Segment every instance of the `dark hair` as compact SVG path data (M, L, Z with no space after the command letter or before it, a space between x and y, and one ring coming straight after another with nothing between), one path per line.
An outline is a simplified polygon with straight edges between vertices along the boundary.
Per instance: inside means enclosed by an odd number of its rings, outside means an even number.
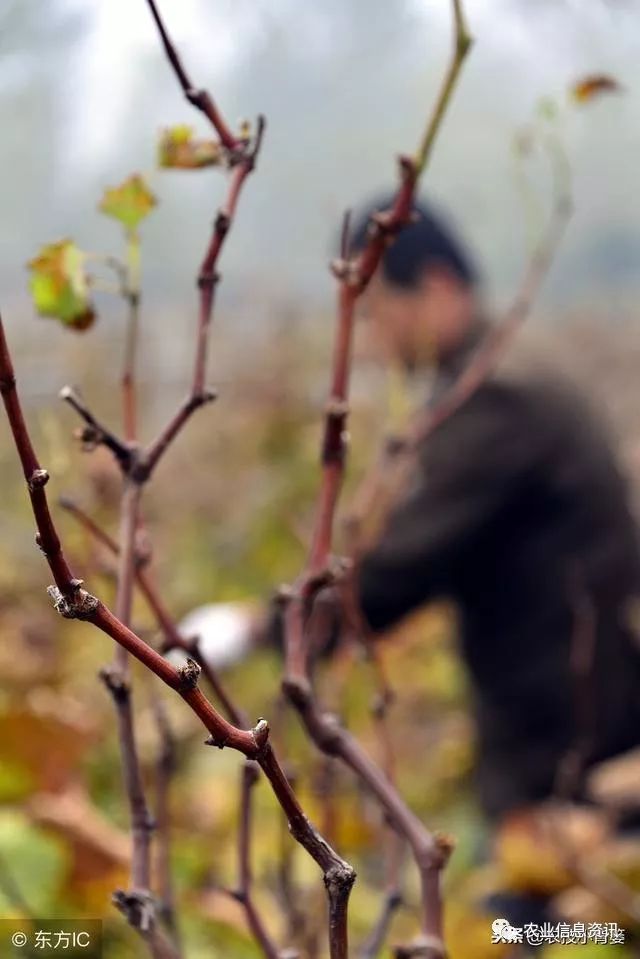
M416 220L405 226L384 253L381 267L384 278L390 284L406 290L416 287L425 271L432 265L439 263L449 268L458 279L468 286L473 286L478 281L477 273L469 254L445 221L426 203L415 201L413 208ZM393 203L393 197L384 197L359 212L352 234L352 245L355 250L362 249L366 243L371 217L377 211L389 209Z

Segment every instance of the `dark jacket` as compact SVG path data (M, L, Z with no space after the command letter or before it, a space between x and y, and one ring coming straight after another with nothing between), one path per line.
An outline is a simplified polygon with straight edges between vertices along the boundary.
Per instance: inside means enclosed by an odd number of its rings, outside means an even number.
M392 514L377 546L364 557L357 576L362 610L374 632L384 631L427 600L449 597L459 608L462 653L470 674L478 739L478 786L487 814L497 816L518 805L550 796L561 758L579 742L587 765L640 744L640 648L631 628L633 599L640 594L640 553L628 496L606 433L583 396L562 377L543 365L518 367L499 370L422 444L412 489ZM591 667L584 678L570 665L570 653L586 654ZM463 350L441 377L451 383L469 357ZM590 635L594 636L595 654L589 656Z

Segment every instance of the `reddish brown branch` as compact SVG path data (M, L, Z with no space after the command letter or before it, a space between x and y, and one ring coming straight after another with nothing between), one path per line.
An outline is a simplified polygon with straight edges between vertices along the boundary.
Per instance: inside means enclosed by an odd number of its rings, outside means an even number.
M401 867L406 844L400 832L391 825L385 816L386 862L386 889L381 911L361 951L361 959L376 959L384 947L393 917L403 902L401 883ZM395 695L390 685L380 658L379 651L375 644L368 643L367 650L376 675L377 690L372 709L382 754L381 764L389 780L397 790L396 769L396 758L389 723L389 710L395 699Z
M307 731L316 745L326 754L339 757L358 777L377 800L395 829L405 837L417 863L421 878L424 931L434 938L442 938L442 906L440 884L440 873L454 847L449 837L431 835L416 816L408 808L392 783L373 761L348 731L340 726L335 717L323 712L315 701L306 683L288 684L285 680L285 687L290 700L298 712Z
M141 904L136 928L144 931L152 925L155 910L153 897L150 890L151 884L150 865L151 839L155 824L147 806L134 728L129 681L115 665L101 670L101 676L112 697L116 710L118 734L125 792L129 806L132 840L131 889L125 893L118 891L115 896L122 894L128 898L137 897Z
M282 769L277 762L271 746L267 744L263 758L257 759L270 782L287 816L290 831L293 836L308 852L321 867L329 902L329 941L330 959L348 959L348 942L347 911L350 892L355 878L355 872L347 863L338 856L324 839L310 823L299 805Z
M156 4L154 0L147 0L152 15L158 30L165 52L186 98L191 104L204 113L216 131L222 143L228 151L232 151L238 146L239 142L233 135L221 115L213 100L207 91L195 89L170 38Z
M219 277L216 270L219 257L235 216L236 208L244 182L254 169L261 146L265 127L265 119L259 116L253 143L246 137L234 138L209 93L194 88L161 17L155 0L146 0L157 27L165 52L188 101L205 114L217 132L221 142L227 151L232 173L226 200L215 218L213 232L199 271L197 281L200 297L196 347L191 389L190 394L158 436L149 446L141 459L140 468L142 479L148 479L170 444L196 409L213 399L215 394L205 388L207 353L215 291Z
M255 168L265 129L265 119L259 116L253 143L243 141L232 173L226 200L215 218L213 232L199 271L197 282L200 293L199 313L193 374L190 393L157 437L142 451L120 440L97 420L71 387L65 387L60 395L77 411L87 425L87 432L83 439L88 443L101 443L112 451L124 473L140 484L147 482L167 449L194 412L216 398L216 393L205 386L208 345L216 286L219 279L216 269L225 241L234 220L237 206L244 183ZM132 363L131 359L126 363L123 382L127 430L133 429L135 425ZM147 1L157 19L157 10L153 0Z
M149 907L154 908L151 893L151 842L154 824L146 802L142 773L135 734L127 653L123 647L117 645L113 664L101 670L101 676L112 697L116 709L118 734L125 790L129 806L133 845L131 873L131 893L142 894ZM120 543L116 603L116 616L125 625L130 625L133 599L133 590L136 562L135 541L138 522L141 491L139 486L126 480L121 501Z
M206 404L215 400L217 395L213 390L205 390L200 393L189 396L180 406L173 418L169 421L155 440L149 445L144 460L146 477L148 478L172 441L178 434L194 412Z
M175 903L175 896L172 875L172 841L171 788L177 765L176 744L164 702L154 690L152 701L160 743L156 766L156 843L155 872L158 889L158 904L159 914L179 949L179 934Z
M286 678L299 682L307 673L307 651L304 639L305 608L311 606L316 588L314 581L321 577L329 562L335 513L344 473L346 454L346 428L348 413L348 394L355 309L358 298L364 292L378 265L386 246L410 218L417 173L412 160L403 156L400 160L401 183L391 209L374 215L371 222L368 242L358 257L351 261L339 260L333 264L333 271L339 281L337 334L334 349L331 390L325 413L324 431L322 445L322 474L311 547L305 571L292 591L285 615L286 651Z
M128 654L122 647L116 646L112 665L101 670L101 676L112 697L115 708L125 793L128 802L132 837L132 856L129 891L116 891L114 898L117 903L139 901L139 910L123 910L129 919L134 918L136 928L143 932L155 926L155 903L151 890L151 844L155 823L148 808L135 731ZM137 457L137 385L135 380L139 315L139 241L134 231L128 231L128 264L126 296L129 308L122 380L123 423L128 457L119 459L123 474L123 486L120 503L119 555L115 609L117 618L126 626L131 626L135 573L137 564L136 537L140 520L141 485L132 477ZM160 953L153 937L147 940L153 956L159 957ZM67 392L67 401L74 400Z
M49 479L49 475L40 465L31 442L24 419L16 388L15 375L2 324L0 319L0 390L27 486L38 531L36 541L46 558L57 586L64 598L74 599L81 586L81 581L74 578L63 554L60 542L51 517L44 487Z
M130 625L132 612L134 580L137 562L136 551L136 536L140 514L140 507L141 491L140 487L130 481L125 480L121 501L120 529L119 533L120 547L118 551L118 584L115 607L116 614L123 623ZM119 667L126 671L126 659L121 658L118 662Z
M259 117L254 144L245 149L232 173L226 200L216 216L211 239L201 265L198 277L200 300L195 357L190 395L181 405L157 438L149 446L141 458L140 469L144 479L148 479L165 452L192 414L203 405L215 399L215 393L205 388L206 368L209 336L213 311L215 290L219 277L215 270L227 236L231 228L242 188L247 178L254 169L261 146L265 125L264 118Z
M89 534L116 556L119 554L120 550L116 541L105 531L83 510L78 506L74 500L67 496L61 496L58 501L60 507L70 513Z
M192 659L179 669L172 665L116 617L100 600L83 589L81 581L74 577L66 561L49 511L42 477L48 477L37 461L23 416L3 326L0 319L0 390L28 486L40 539L56 584L49 591L57 611L65 618L87 620L118 643L185 700L210 734L207 743L221 748L230 747L257 761L272 785L273 791L287 817L292 835L309 853L322 869L329 900L330 924L330 959L348 959L346 915L349 893L355 877L352 867L338 856L307 819L271 747L267 722L261 719L252 730L242 730L223 718L198 688L199 667ZM148 919L149 913L140 903L141 896L135 892L118 894L118 906L141 921Z
M204 393L208 338L213 306L214 293L218 277L216 271L218 260L227 236L232 226L242 188L247 178L254 170L261 147L265 126L264 117L259 117L253 146L247 149L232 174L226 201L217 214L211 239L200 268L198 279L198 284L200 291L200 309L198 329L198 337L191 393L192 397L200 396Z
M252 813L252 793L258 777L257 767L252 762L246 762L242 768L240 790L240 817L238 838L239 882L238 888L232 892L235 899L243 906L249 927L266 959L279 959L279 950L272 941L262 917L255 904L252 894L253 877L251 863Z
M286 920L286 941L295 944L300 943L306 931L306 916L301 904L301 894L295 880L294 869L294 848L291 844L284 819L280 833L278 847L277 892L279 901ZM291 767L285 767L289 781L295 788L295 775ZM277 713L281 711L284 704L281 699L276 704ZM283 737L277 737L281 741Z

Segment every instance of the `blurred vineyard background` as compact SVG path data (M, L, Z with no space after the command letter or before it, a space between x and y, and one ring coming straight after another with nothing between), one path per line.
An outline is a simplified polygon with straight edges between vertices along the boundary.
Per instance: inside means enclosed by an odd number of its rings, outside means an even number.
M221 394L216 404L196 417L160 469L146 500L145 516L152 536L155 579L176 618L202 602L233 600L258 605L300 568L309 536L333 327L332 282L326 270L342 208L391 181L391 155L413 143L447 52L449 4L328 1L321 5L191 0L165 8L195 75L234 113L265 111L270 124L258 174L249 185L224 262L212 348L211 381ZM216 170L192 177L152 172L157 129L186 117L141 3L80 0L6 0L0 11L0 123L10 134L0 150L0 275L3 310L31 423L55 494L69 494L110 531L117 525L118 472L102 449L88 455L70 438L77 422L56 396L67 380L81 387L106 421L113 415L123 327L121 307L98 298L100 318L93 331L78 336L35 316L26 291L25 263L43 242L69 235L89 249L111 250L118 245L114 227L94 212L103 189L136 169L149 172L161 204L144 228L141 382L144 435L152 436L185 391L195 310L194 275L222 183ZM574 172L576 215L532 324L585 380L616 426L624 459L640 492L640 270L640 197L636 187L640 121L640 33L635 2L469 0L469 18L478 42L428 175L428 193L450 209L476 250L487 275L487 302L497 314L515 288L526 256L526 233L512 150L513 137L542 96L561 102L575 76L595 69L612 71L626 91L584 117L574 110L562 129ZM107 641L84 624L69 625L53 614L44 590L48 574L32 540L32 524L13 448L3 427L0 437L0 911L4 914L106 918L106 959L143 953L139 942L108 903L112 889L126 883L129 845L112 705L95 674L111 655ZM390 722L401 792L426 824L454 835L458 844L445 878L451 959L498 955L489 942L487 919L469 905L497 881L491 871L474 868L485 836L469 783L473 744L451 614L436 608L408 623L383 653L396 698ZM241 908L225 891L236 883L236 821L241 762L237 754L202 749L203 733L187 710L136 669L141 748L151 791L159 751L152 702L159 691L166 699L178 746L179 766L173 798L177 897L189 956L257 957ZM348 776L314 754L291 716L278 724L279 655L262 649L225 677L249 716L272 719L276 741L292 765L305 810L332 835L339 852L359 866L352 908L353 939L368 935L384 888L379 812ZM324 909L317 867L288 842L279 810L267 787L257 786L254 850L257 901L278 932L281 867L289 854L299 902L313 918ZM350 468L344 506L389 423L389 384L361 340L357 350ZM369 662L352 652L320 671L323 696L378 759L381 747L373 706L377 684ZM64 515L59 521L74 564L98 595L113 600L113 560ZM416 887L406 868L406 906L395 918L392 941L409 937L415 929ZM135 624L152 637L153 625L144 606L136 603ZM546 180L533 175L543 205ZM323 935L322 921L307 936Z

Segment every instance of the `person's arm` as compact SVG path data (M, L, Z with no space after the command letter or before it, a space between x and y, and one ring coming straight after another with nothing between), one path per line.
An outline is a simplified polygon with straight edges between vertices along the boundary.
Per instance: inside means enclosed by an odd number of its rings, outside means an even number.
M420 456L413 489L392 513L377 545L363 557L356 574L356 588L362 612L373 632L382 632L428 600L452 595L455 591L457 569L479 537L518 492L521 483L535 462L537 439L528 422L523 397L513 388L488 382L435 433L428 439Z

